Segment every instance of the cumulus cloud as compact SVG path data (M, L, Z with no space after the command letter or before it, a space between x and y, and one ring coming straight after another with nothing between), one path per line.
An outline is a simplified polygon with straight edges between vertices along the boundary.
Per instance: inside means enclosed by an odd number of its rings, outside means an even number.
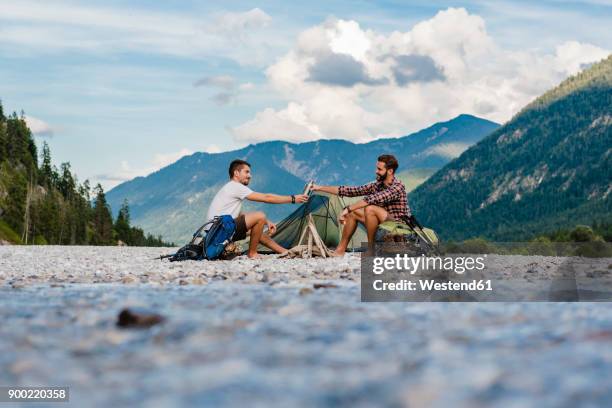
M237 136L238 140L246 142L253 140L257 141L264 140L273 140L278 139L294 141L303 141L315 139L322 137L317 127L309 124L303 106L291 102L288 107L282 111L278 112L270 108L256 114L254 119L232 129ZM248 137L241 138L241 135L248 135Z
M361 27L358 22L331 18L302 32L291 49L266 70L268 85L287 101L286 107L278 109L266 108L244 123L231 129L235 140L241 142L254 142L273 139L303 141L321 138L342 138L355 141L364 141L379 137L406 134L442 120L446 120L463 113L472 114L503 123L535 97L586 66L607 56L609 51L593 45L572 41L561 44L552 52L513 50L503 48L488 34L484 19L461 8L450 8L439 12L431 18L417 23L408 32L396 31L386 34ZM456 153L452 146L442 154Z
M49 124L42 120L29 115L25 115L25 120L28 127L35 136L44 137L52 137L54 134L54 130Z
M359 83L369 85L374 85L386 83L385 79L376 79L370 78L365 68L364 64L356 60L351 55L330 53L324 56L309 68L309 76L307 80L318 82L323 84L350 87Z
M587 68L595 62L604 58L609 54L609 52L591 44L582 43L575 41L569 41L556 47L555 60L555 64L557 69L564 72L569 75L573 75L586 68Z
M394 57L396 64L392 68L394 77L398 85L404 86L412 82L427 82L446 79L442 71L431 57L422 55L399 55Z

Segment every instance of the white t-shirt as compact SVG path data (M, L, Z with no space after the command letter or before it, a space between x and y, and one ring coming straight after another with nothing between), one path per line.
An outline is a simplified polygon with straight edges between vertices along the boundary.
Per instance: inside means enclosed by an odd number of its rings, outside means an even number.
M234 219L239 215L243 200L253 192L250 188L236 181L231 180L222 187L213 199L209 207L206 218L208 221L212 220L215 216L226 215L231 215Z

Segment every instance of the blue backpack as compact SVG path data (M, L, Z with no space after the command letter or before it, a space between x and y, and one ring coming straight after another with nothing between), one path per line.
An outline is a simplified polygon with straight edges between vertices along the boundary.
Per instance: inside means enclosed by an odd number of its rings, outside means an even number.
M193 235L192 240L173 254L161 256L160 259L168 258L171 262L175 261L196 260L213 260L218 259L223 252L225 248L231 241L234 235L236 228L235 220L229 215L222 215L215 217L210 221L201 226ZM207 232L205 230L210 224L210 227Z
M212 221L212 225L205 236L204 243L204 255L205 259L212 260L217 259L222 253L225 248L231 241L234 235L236 228L235 222L232 216L228 215L223 215L214 218Z

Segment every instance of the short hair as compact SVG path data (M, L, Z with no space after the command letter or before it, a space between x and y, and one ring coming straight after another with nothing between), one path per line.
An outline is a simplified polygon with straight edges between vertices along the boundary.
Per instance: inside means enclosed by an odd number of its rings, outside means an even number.
M230 163L229 170L229 176L230 180L233 177L234 171L238 170L239 172L242 168L242 167L246 165L246 166L251 167L251 164L246 161L239 159L235 159Z
M396 171L399 165L397 160L394 155L384 154L379 156L377 160L384 163L387 169L392 169L396 174Z

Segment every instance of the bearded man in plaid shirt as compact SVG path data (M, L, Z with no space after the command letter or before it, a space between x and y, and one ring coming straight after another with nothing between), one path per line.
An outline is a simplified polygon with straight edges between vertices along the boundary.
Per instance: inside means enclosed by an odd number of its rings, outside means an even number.
M397 159L392 155L382 155L377 158L376 171L376 181L362 186L324 186L314 185L312 191L321 191L331 194L350 197L364 196L362 200L344 208L339 218L339 222L344 225L341 240L335 251L335 255L340 256L344 255L349 242L357 227L358 222L366 226L369 247L372 248L378 226L385 221L392 220L406 222L410 216L410 209L408 205L405 186L395 175L398 165Z

